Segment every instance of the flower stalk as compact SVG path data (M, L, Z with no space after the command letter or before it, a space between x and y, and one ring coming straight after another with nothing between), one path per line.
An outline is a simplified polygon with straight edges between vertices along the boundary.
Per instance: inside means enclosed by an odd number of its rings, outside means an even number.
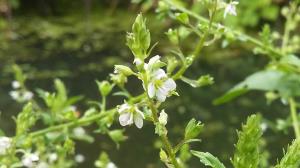
M176 159L176 156L174 151L175 151L172 146L166 134L161 134L160 137L169 156L172 163L175 168L180 168L180 167ZM153 124L155 125L159 124L158 114L157 116L158 111L154 104L153 100L148 97L148 102L150 109L152 113L153 120Z
M292 98L290 98L289 101L290 109L290 113L292 118L294 131L295 133L296 138L299 139L300 137L300 131L298 117L297 112L297 108L295 100Z

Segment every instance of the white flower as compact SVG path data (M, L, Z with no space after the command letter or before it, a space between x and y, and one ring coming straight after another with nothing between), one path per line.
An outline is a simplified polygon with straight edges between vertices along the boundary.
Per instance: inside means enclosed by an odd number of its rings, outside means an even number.
M85 130L81 127L77 127L73 129L73 134L77 137L82 137L86 134Z
M135 58L133 62L135 64L138 66L142 64L143 62L141 59L137 58Z
M149 60L149 62L144 64L144 68L146 71L151 73L152 71L158 69L156 68L160 68L160 67L165 65L166 64L160 61L160 57L161 56L157 55L153 57Z
M166 114L164 110L162 110L159 117L159 123L163 125L166 125L167 123L168 117L167 112Z
M144 64L144 68L147 72L147 70L151 70L151 69L154 65L156 63L160 60L160 56L158 55L157 55L153 57L149 60L149 62Z
M51 163L55 162L58 158L57 154L55 153L51 153L49 156L49 162Z
M37 154L33 153L28 153L26 154L25 154L22 160L23 167L24 166L30 168L36 167L34 166L36 165L35 162L37 162L39 160L39 156Z
M260 125L262 132L265 132L266 131L268 127L267 123L264 122L260 124Z
M110 162L106 165L106 168L117 168L117 167L114 163Z
M164 102L166 98L170 93L172 91L176 89L176 85L175 81L171 78L168 78L168 77L163 69L159 69L155 71L151 75L151 80L147 87L148 91L148 94L150 98L154 98L155 97L158 101L163 102Z
M81 154L77 154L75 157L75 161L78 163L81 163L85 161L85 157Z
M33 93L29 91L27 91L23 93L23 99L26 101L31 100L33 97Z
M12 98L12 99L17 100L20 98L20 92L18 91L12 90L14 91L10 91L9 94Z
M17 89L21 87L21 84L17 81L13 81L12 83L12 87L15 89Z
M122 126L130 125L134 123L135 124L137 128L142 128L143 124L144 114L140 111L136 105L129 105L129 104L125 102L125 103L121 105L118 107L118 111L120 115L119 117L119 121Z
M0 155L3 155L7 152L7 148L8 150L11 146L11 142L12 142L11 138L7 137L0 137Z
M237 16L236 9L236 5L237 5L240 3L236 1L233 1L228 4L226 4L225 11L224 10L224 15L223 15L225 19L227 15L227 14L234 15L232 16Z

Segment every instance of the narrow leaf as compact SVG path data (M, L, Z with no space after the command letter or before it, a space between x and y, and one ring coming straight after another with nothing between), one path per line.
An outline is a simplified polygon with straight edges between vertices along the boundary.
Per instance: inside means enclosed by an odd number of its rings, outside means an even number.
M204 165L209 166L213 168L225 168L225 166L220 162L218 158L217 158L211 154L207 152L203 152L195 151L191 150L191 153L195 156L199 158L200 158L200 163L201 161Z

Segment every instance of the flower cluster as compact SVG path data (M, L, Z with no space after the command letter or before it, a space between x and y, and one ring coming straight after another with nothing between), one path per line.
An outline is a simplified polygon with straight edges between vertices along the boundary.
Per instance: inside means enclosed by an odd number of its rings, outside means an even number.
M17 81L13 81L12 84L12 88L15 90L10 91L9 94L12 98L13 99L20 102L23 102L31 100L33 97L34 96L32 92L22 89L21 88L21 84Z
M134 74L143 82L143 87L149 98L157 100L159 102L164 102L168 96L172 95L175 91L176 85L175 81L166 74L166 72L161 68L166 65L164 62L160 61L160 56L157 55L151 58L150 58L148 63L143 63L145 62L138 58L137 57L134 61L137 67L140 71L139 73L135 73L129 68L125 66L119 65L115 66L115 74L123 74L127 76ZM135 104L133 105L126 102L118 107L118 111L120 115L119 117L119 121L122 126L130 125L134 123L138 128L142 128L143 124L143 119L145 119L143 112L139 110L138 106ZM162 113L162 120L166 120L166 116L165 113ZM164 124L164 123L167 121L162 121Z

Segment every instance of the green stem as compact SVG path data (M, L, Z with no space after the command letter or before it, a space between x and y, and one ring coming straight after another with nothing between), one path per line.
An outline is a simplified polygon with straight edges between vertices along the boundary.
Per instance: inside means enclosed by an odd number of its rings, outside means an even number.
M285 53L284 49L288 46L288 42L290 37L291 27L290 25L293 23L291 23L293 20L293 16L296 12L297 10L297 6L296 2L292 2L290 6L290 10L287 16L287 19L285 23L284 32L283 37L282 44L281 48L283 53Z
M205 31L203 36L202 36L197 44L197 45L192 55L193 55L192 60L192 62L198 58L201 51L204 46L206 39L210 31L213 24L213 20L214 18L217 5L217 1L215 1L215 5L214 10L211 17L210 17L208 30L206 32ZM188 68L191 65L188 65L184 62L182 66L178 71L172 78L176 80L177 79L181 78L181 77ZM194 26L189 26L192 27Z
M75 121L72 121L65 123L53 126L40 130L30 133L30 136L37 137L35 136L40 136L50 132L57 131L61 130L65 128L71 128L84 125L88 125L92 123L105 117L111 113L116 111L116 107L111 109L104 112L98 113L94 115L88 116L90 117L85 117ZM133 103L139 101L145 97L145 94L141 94L129 100Z
M34 137L46 134L47 133L62 130L66 128L73 128L79 126L90 124L94 122L95 121L99 120L116 111L115 107L114 109L109 110L104 113L99 113L95 115L93 115L89 117L85 117L78 120L69 122L62 124L54 126L41 130L30 133L30 136Z
M103 96L102 99L101 108L101 112L105 112L106 110L106 96Z
M228 27L224 26L229 32L233 33L233 35L237 36L241 36L247 41L255 45L264 49L272 54L277 57L280 57L284 55L279 51L269 46L265 46L264 43L259 40L241 32L234 30ZM209 23L209 20L188 9L179 5L175 3L170 0L162 0L165 2L169 5L178 10L187 14L201 22L205 23ZM216 23L212 23L213 28L217 28L218 26L218 24Z
M295 135L297 139L300 138L300 132L298 119L297 112L297 108L296 103L293 98L291 98L289 99L290 109L291 115L293 123L293 124Z
M176 156L173 148L166 134L162 134L161 136L160 134L160 137L169 156L174 167L176 168L180 168L180 167L176 159ZM154 104L153 100L148 97L149 105L150 108L152 113L154 125L155 125L159 124L158 115L157 116L158 111Z

